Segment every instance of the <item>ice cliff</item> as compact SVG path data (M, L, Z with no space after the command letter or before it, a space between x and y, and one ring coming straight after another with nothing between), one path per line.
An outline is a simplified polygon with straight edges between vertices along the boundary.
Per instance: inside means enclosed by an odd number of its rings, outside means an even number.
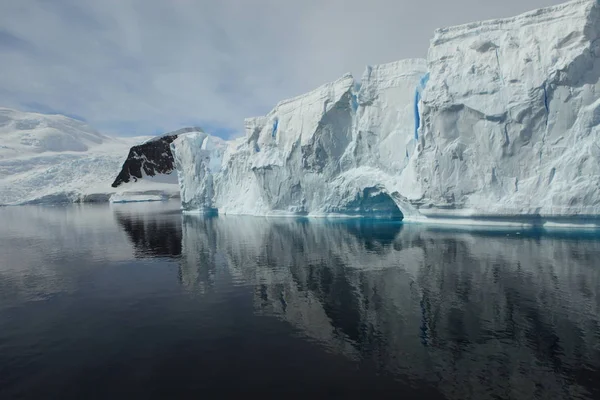
M222 213L266 215L275 214L323 215L332 213L353 214L401 215L396 204L405 201L395 190L401 173L408 163L406 155L414 151L413 92L426 69L424 60L407 60L366 69L360 88L348 74L307 94L281 102L266 116L246 120L246 136L229 143L218 163L214 162L210 154L201 150L196 136L184 135L175 140L172 145L180 178L183 208L189 210L217 210ZM199 196L188 196L195 191ZM210 162L212 167L204 167Z
M179 175L184 209L235 214L352 215L403 216L409 219L440 217L526 217L543 218L587 217L600 215L600 147L598 139L600 116L600 5L598 1L584 0L542 9L513 18L474 23L435 31L426 60L407 60L367 68L359 84L349 75L296 98L280 102L268 115L246 120L246 136L219 147L218 155L203 148L197 137L182 135L172 143Z
M429 82L423 93L421 138L414 162L415 177L419 188L413 197L421 203L420 212L425 215L454 214L447 209L460 209L462 213L482 215L532 215L549 216L598 215L600 211L600 149L599 145L600 101L600 7L598 1L577 1L531 12L515 18L476 23L436 31L428 55Z

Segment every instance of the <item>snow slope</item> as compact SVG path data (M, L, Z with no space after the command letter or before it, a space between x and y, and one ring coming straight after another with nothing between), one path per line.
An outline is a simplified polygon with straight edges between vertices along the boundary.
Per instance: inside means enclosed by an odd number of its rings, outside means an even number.
M42 202L106 201L111 193L116 192L110 186L131 146L148 138L143 137L131 138L115 138L102 135L84 123L61 115L47 115L0 108L0 205ZM135 190L142 190L138 185Z
M600 6L597 0L579 0L506 19L480 22L435 31L426 60L407 60L368 68L359 84L349 74L304 95L280 103L266 116L246 120L246 137L230 143L218 168L198 166L211 162L192 140L184 137L172 142L183 192L199 194L183 199L184 210L217 209L220 213L266 215L403 215L406 219L515 217L532 219L573 218L583 223L600 215L600 151L599 140L600 106Z

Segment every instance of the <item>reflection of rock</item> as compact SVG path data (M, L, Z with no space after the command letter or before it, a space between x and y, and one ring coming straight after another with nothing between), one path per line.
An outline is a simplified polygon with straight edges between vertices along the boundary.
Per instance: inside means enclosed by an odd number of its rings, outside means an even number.
M151 204L140 205L136 204L115 206L114 216L119 224L127 234L135 249L136 257L154 257L159 256L176 257L181 255L181 219L173 217L172 212L178 212L178 203L173 202L172 210L165 209L164 204L155 205Z
M284 319L305 336L349 357L369 363L409 381L427 381L436 386L449 398L568 398L583 394L600 365L597 343L600 306L600 273L594 265L600 253L600 242L550 237L508 237L504 234L488 235L444 231L436 232L417 226L380 223L374 225L364 221L338 222L233 217L201 218L185 215L183 225L182 282L191 288L213 289L220 279L231 279L235 285L253 285L256 313Z

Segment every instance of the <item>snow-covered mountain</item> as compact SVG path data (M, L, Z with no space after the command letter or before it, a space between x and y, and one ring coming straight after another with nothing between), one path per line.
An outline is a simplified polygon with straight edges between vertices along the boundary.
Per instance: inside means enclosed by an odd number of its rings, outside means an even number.
M50 115L0 108L0 205L11 205L31 203L90 202L112 201L117 202L156 200L179 196L179 185L174 167L170 144L179 135L203 131L199 128L185 128L155 137L144 136L127 138L106 136L98 132L84 122L61 115Z
M183 208L192 211L217 210L222 213L263 215L282 214L319 215L340 214L401 215L409 219L477 217L580 218L600 215L600 11L597 0L579 0L513 17L436 30L426 60L407 60L367 68L360 83L348 75L302 96L280 102L268 115L246 120L246 137L230 142L222 155L201 150L196 139L184 135L172 143L182 191L196 196L182 196Z
M147 139L146 137L116 138L102 135L83 122L60 115L51 115L23 112L0 107L0 205L43 202L104 201L115 191L110 185L113 178L118 172L128 150L132 145Z
M112 138L99 133L83 122L61 115L50 115L25 112L4 108L0 108L0 133L1 137L0 152L0 159L16 158L50 152L85 152L106 143L112 142Z

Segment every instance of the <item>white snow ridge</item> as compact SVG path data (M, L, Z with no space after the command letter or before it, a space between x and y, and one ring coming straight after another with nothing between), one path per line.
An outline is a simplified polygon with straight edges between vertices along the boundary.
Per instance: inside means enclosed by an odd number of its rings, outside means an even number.
M110 184L118 172L130 146L143 139L139 138L113 138L100 134L83 122L60 115L48 115L16 111L0 107L0 205L31 203L47 203L85 201L107 201L112 191Z
M181 188L184 211L216 211L228 214L280 215L344 215L399 216L414 220L505 217L542 222L593 222L600 213L600 95L600 4L596 1L580 0L527 13L519 17L475 23L436 31L426 60L407 60L367 68L359 85L349 74L304 95L280 103L266 116L246 120L246 137L208 150L197 136L181 136L172 143Z

